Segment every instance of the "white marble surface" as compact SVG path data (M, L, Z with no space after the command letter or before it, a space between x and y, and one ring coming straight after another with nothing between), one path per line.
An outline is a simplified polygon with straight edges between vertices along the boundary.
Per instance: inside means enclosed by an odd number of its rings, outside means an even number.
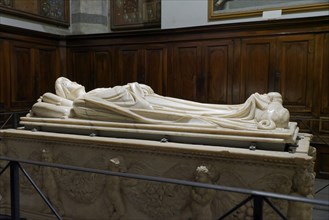
M161 96L153 92L152 88L146 85L134 82L121 86L116 86L112 88L98 88L86 93L83 86L71 81L63 76L57 79L55 84L56 94L46 93L34 104L30 113L27 117L56 118L76 118L92 120L117 122L126 123L137 123L181 127L214 128L218 129L247 130L259 131L264 130L271 130L275 133L285 129L289 129L289 111L282 104L282 98L279 93L273 92L266 94L253 94L242 104L231 105L211 104L201 103L169 97Z
M296 142L302 150L298 153L276 152L265 150L253 150L216 146L197 145L155 141L66 134L39 131L17 130L0 130L0 143L1 155L18 158L52 162L93 168L116 170L154 176L159 176L253 189L289 194L298 193L293 186L295 175L310 177L307 185L312 185L313 167L314 161L312 149L309 145L310 136L306 134L298 134L302 138ZM215 219L226 211L233 205L245 198L244 195L208 191L189 187L185 187L133 180L78 173L69 171L34 169L27 169L35 180L47 193L51 192L55 204L66 219L94 220L112 219L117 216L122 219L170 219L175 220L188 219L192 216L199 216L199 219ZM27 182L21 181L21 207L23 215L29 219L44 220L52 218L38 196L33 191ZM253 217L248 204L228 219L243 219ZM283 213L288 213L290 206L293 211L295 206L284 201L275 201L275 205L281 209ZM279 219L273 212L265 208L265 219ZM0 192L3 196L2 207L9 207L9 194ZM197 195L205 196L206 204L201 206ZM50 182L44 182L44 175L50 177L56 181ZM113 190L118 193L112 197ZM207 215L201 215L206 210ZM8 186L8 182L1 183Z
M295 145L298 132L297 124L289 122L289 112L282 104L282 98L280 94L274 92L266 94L252 94L243 104L228 105L200 103L186 100L163 96L154 93L151 87L136 82L110 88L100 88L87 92L83 86L64 77L60 77L56 81L55 86L56 94L48 93L43 94L33 106L29 114L21 119L21 123L28 129L77 134L92 133L99 136L120 137L154 140L167 139L172 142L180 142L192 144L204 144L243 147L253 146L273 150L284 150L287 144Z

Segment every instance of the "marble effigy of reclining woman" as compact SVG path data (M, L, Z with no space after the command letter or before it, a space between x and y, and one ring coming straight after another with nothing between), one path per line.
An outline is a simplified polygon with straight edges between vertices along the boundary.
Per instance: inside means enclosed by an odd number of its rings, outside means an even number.
M61 77L56 80L55 85L56 94L50 93L44 93L33 106L27 117L52 118L58 118L65 119L69 118L126 123L136 123L193 127L244 130L265 130L284 129L288 128L289 118L289 111L282 104L282 98L280 94L276 92L272 92L267 94L252 94L243 104L231 105L207 104L158 95L149 86L135 82L109 88L99 88L86 92L83 86L64 77Z

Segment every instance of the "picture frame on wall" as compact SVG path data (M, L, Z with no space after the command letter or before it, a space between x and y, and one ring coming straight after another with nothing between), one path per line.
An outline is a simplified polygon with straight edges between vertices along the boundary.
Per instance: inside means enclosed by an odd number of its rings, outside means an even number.
M111 30L126 30L141 29L156 28L160 28L161 24L161 0L111 0L110 3L110 10Z
M7 14L28 19L50 24L66 27L70 26L70 0L33 0L29 1L23 0L0 0L0 13Z
M281 0L274 1L258 0L208 0L208 20L217 20L230 19L262 16L263 12L272 11L278 11L282 14L301 12L306 12L322 10L329 10L329 4L328 0L295 0L291 1Z

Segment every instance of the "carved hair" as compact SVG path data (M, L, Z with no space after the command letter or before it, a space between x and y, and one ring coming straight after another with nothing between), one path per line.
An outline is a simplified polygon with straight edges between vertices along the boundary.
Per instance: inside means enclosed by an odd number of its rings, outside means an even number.
M204 173L208 174L209 172L208 168L204 165L200 165L202 166L198 166L196 169L197 173Z
M313 172L309 172L305 169L306 170L300 170L296 171L296 172L293 179L293 184L292 188L295 192L299 192L301 187L312 187L312 184L315 177L315 175Z

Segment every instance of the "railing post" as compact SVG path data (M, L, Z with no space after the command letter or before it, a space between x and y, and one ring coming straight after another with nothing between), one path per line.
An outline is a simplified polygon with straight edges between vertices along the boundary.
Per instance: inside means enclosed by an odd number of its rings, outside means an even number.
M12 121L13 119L12 124L14 129L16 129L18 126L18 118L17 113L13 113L13 117Z
M20 219L19 206L20 203L19 198L19 166L18 162L10 162L10 181L11 199L11 219L14 220L18 220Z
M263 197L258 195L255 195L253 200L254 202L253 210L253 214L254 220L262 220L263 218Z

